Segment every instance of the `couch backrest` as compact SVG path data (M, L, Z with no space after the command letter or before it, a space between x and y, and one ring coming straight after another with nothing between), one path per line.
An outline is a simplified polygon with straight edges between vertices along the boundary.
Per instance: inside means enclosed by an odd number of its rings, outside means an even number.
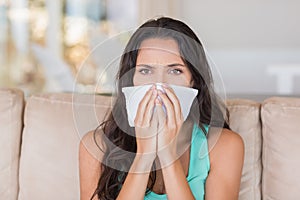
M262 137L261 133L260 110L260 103L248 100L237 99L233 100L228 100L227 104L230 114L229 120L231 129L241 135L244 141L245 149L244 165L243 167L241 183L239 196L239 200L257 200L261 199L261 168L262 170L261 161Z
M0 148L1 146L0 155L0 199L13 200L17 200L18 186L18 170L19 164L20 142L21 135L22 129L22 123L24 103L23 93L21 90L13 89L0 89Z
M262 119L263 145L262 158L263 164L262 191L263 199L280 199L291 200L300 199L300 98L292 98L274 97L264 101L262 105L261 119Z
M79 199L79 182L78 159L78 148L81 137L87 132L96 128L103 119L104 114L110 103L110 97L88 95L56 94L43 94L33 96L28 99L25 111L22 150L20 161L20 175L19 182L20 186L19 197L20 200L42 199L46 200L61 199Z
M25 109L24 124L19 176L19 199L23 200L40 199L79 199L78 144L84 134L96 128L103 120L106 111L110 109L112 103L110 97L101 96L64 94L47 94L35 95L29 98ZM247 100L228 100L227 105L230 112L230 125L233 130L241 135L245 144L245 158L239 198L240 200L275 199L300 199L300 186L298 178L300 177L300 160L298 155L300 151L300 99L282 98L272 98L267 100L262 104ZM11 143L13 150L12 158L17 158L18 146L18 135L5 141L16 141L16 143ZM17 177L16 161L12 165L13 172L12 177L13 188L17 188ZM21 121L21 105L18 113L14 116ZM6 109L0 104L0 114ZM8 118L3 117L5 126ZM0 189L9 187L0 185ZM4 180L0 178L0 183ZM2 130L0 125L0 134ZM9 191L5 189L1 191Z
M78 161L78 147L79 141L85 133L96 128L98 124L102 121L104 115L111 105L111 97L87 95L57 94L33 95L28 101L25 112L24 121L25 125L23 135L23 141L20 168L20 187L19 200L36 199L79 199ZM261 128L259 116L260 108L260 104L251 101L243 100L229 100L227 104L230 111L230 124L233 130L241 134L245 141L246 151L242 182L241 186L240 199L260 199L261 194L260 190L261 174Z

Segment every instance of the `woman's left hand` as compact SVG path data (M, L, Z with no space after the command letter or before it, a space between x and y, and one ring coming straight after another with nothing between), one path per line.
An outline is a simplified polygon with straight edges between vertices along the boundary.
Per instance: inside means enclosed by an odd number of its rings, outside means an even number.
M173 162L178 159L177 150L177 142L178 134L181 128L184 121L179 101L172 88L168 87L169 86L164 85L165 94L159 90L158 94L161 100L156 100L156 110L158 119L158 123L157 148L157 155L159 159L161 167L167 166ZM165 115L162 105L162 103L165 107L166 114Z

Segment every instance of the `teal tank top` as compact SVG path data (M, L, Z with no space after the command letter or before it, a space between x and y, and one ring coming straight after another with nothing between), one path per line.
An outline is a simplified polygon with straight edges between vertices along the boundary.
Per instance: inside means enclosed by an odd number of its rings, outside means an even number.
M194 196L196 200L203 200L205 192L205 184L210 168L210 162L209 158L208 149L207 139L201 128L196 124L194 124L192 133L190 151L190 159L189 164L188 175L186 179ZM157 200L155 199L167 200L167 194L157 194L152 191L145 195L144 200ZM205 130L208 132L209 125L204 124Z

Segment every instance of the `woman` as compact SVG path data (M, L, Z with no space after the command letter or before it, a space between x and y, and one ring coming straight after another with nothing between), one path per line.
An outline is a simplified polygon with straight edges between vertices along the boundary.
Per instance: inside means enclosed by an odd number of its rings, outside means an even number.
M226 106L219 100L213 89L211 72L201 43L193 31L184 22L165 17L157 19L148 21L138 28L129 41L122 56L118 76L118 91L124 87L158 83L164 83L162 92L153 86L147 92L139 104L134 128L128 127L124 95L118 92L111 114L105 122L94 131L86 134L80 144L80 182L81 200L92 199L194 199L219 200L232 200L238 198L244 155L244 145L240 136L229 129L227 112L223 112ZM184 121L178 99L169 85L176 85L198 89L197 97L193 104L188 118ZM200 159L199 154L201 145L204 144L206 155ZM133 158L125 155L124 151L135 153ZM124 164L125 170L117 169L111 166L119 166ZM186 145L187 141L191 142L194 135L198 136L190 145ZM130 164L126 171L126 163ZM161 106L165 105L165 112ZM126 124L121 126L120 121ZM108 145L109 142L115 145Z

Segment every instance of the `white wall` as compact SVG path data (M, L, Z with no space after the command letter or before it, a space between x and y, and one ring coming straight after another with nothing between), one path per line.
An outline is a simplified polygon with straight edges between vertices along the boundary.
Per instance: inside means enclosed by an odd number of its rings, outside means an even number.
M180 12L177 17L183 20L192 27L201 39L212 58L217 65L222 75L225 84L225 88L228 93L273 94L278 94L277 83L277 78L273 75L267 73L268 66L281 64L298 64L300 69L300 1L292 0L279 0L275 1L267 0L262 1L257 0L245 1L229 0L225 1L219 0L186 0L180 2ZM300 75L294 76L292 94L300 94Z
M180 2L181 12L180 17L192 26L210 48L265 48L300 48L300 41L299 37L300 33L300 14L299 10L300 6L300 1L294 0L277 0L273 1L269 0L251 0L246 1L230 0L223 1L221 0L186 0Z

